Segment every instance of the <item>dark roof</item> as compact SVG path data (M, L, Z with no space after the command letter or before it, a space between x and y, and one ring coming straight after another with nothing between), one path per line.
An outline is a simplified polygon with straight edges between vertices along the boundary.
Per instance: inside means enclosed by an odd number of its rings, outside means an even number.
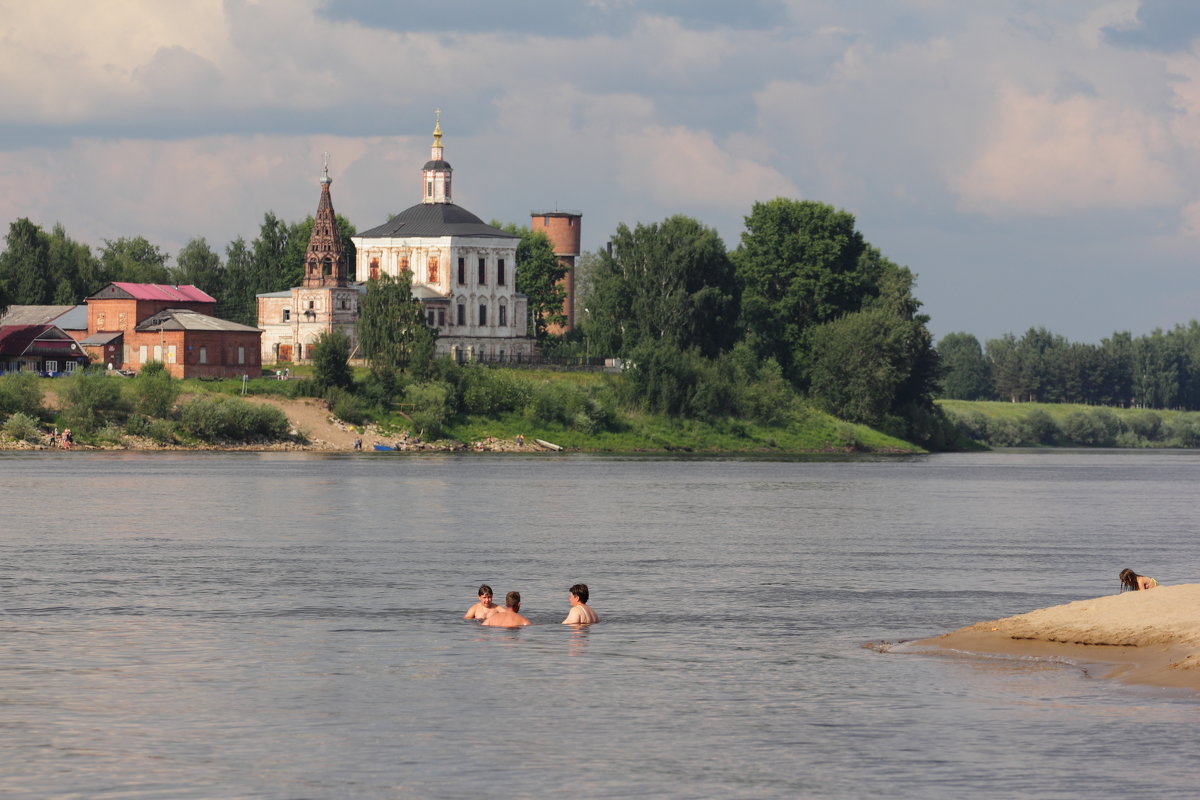
M99 346L107 344L123 336L123 331L110 331L106 332L102 331L93 334L83 339L79 344L87 346Z
M357 238L369 239L374 238L457 236L490 237L509 239L520 239L517 235L511 234L486 224L481 219L465 209L452 203L421 203L408 208L384 224L360 233Z
M448 161L440 160L432 160L425 163L423 167L423 171L434 170L452 170L451 166Z
M169 330L184 330L261 333L260 329L225 320L190 309L168 308L144 320L136 328L138 332Z
M83 354L78 345L69 335L54 325L13 325L0 327L0 353L11 356L30 355L53 355L82 358Z

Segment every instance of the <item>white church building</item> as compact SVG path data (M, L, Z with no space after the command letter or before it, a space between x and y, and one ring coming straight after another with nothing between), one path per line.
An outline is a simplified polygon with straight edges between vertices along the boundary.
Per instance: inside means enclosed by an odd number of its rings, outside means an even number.
M428 324L438 331L437 353L461 360L526 360L536 353L535 339L530 335L528 298L516 291L516 252L520 237L488 225L466 209L452 203L452 167L444 159L440 118L435 126L431 158L423 167L423 200L384 223L352 237L357 250L356 273L360 280L387 274L397 277L403 269L412 273L413 295L423 302Z

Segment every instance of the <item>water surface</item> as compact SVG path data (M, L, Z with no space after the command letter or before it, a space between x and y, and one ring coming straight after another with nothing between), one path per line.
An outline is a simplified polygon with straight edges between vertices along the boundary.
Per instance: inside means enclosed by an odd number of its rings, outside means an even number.
M0 797L210 798L583 797L1093 797L1132 794L1150 782L1156 794L1187 796L1194 792L1195 695L1101 681L1068 664L884 654L861 645L929 636L971 623L1116 591L1118 570L1128 565L1168 583L1197 581L1195 489L1200 453L1116 452L995 453L831 462L490 455L123 453L0 454L0 754ZM460 620L484 580L500 595L517 588L534 626L509 632ZM587 582L602 623L577 631L558 624L568 611L567 586Z

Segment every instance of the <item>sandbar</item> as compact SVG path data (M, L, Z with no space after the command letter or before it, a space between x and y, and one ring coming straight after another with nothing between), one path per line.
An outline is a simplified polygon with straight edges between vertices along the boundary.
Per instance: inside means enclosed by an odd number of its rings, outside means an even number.
M1188 689L1200 692L1200 584L1182 584L1087 599L988 622L981 622L942 635L922 640L913 644L971 653L1066 659L1075 663L1109 665L1109 671L1102 676L1131 683Z

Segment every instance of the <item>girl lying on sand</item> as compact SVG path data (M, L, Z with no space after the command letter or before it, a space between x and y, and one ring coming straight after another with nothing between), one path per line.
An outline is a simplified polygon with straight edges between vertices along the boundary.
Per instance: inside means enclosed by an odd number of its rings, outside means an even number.
M1157 587L1158 583L1154 578L1137 574L1131 569L1126 568L1119 575L1122 585L1122 591L1129 590L1146 590Z

